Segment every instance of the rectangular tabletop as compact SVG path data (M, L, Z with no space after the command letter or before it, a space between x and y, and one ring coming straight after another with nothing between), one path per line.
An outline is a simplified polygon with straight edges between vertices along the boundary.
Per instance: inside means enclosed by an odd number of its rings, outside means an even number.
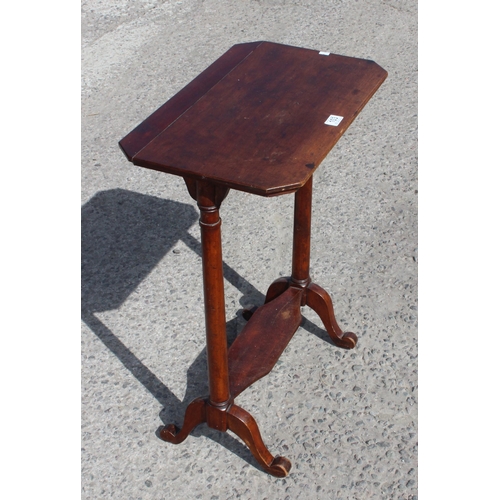
M133 164L194 179L208 179L235 189L268 196L294 191L302 187L387 76L387 72L372 61L330 54L268 42L256 42L234 46L175 96L121 141L120 145Z

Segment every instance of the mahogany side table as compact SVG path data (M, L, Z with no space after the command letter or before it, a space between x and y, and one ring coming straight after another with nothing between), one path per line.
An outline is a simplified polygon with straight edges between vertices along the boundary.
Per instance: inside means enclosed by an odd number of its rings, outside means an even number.
M347 350L356 346L356 334L342 331L335 319L331 298L324 289L312 282L309 273L312 184L312 174L388 75L376 62L267 42L254 42L235 45L119 142L127 158L136 165L183 177L190 195L197 201L200 212L209 391L209 397L194 399L187 408L183 426L180 430L172 424L164 427L160 434L163 440L176 444L182 442L197 425L204 422L210 427L224 432L230 430L243 440L264 469L274 476L285 477L292 464L287 458L272 455L263 442L256 421L248 412L234 403L234 398L256 381L270 372L301 323L301 306L309 306L318 314L334 344ZM221 238L220 206L230 188L265 196L295 193L292 270L291 277L277 279L268 289L264 305L257 309L229 349L227 345Z

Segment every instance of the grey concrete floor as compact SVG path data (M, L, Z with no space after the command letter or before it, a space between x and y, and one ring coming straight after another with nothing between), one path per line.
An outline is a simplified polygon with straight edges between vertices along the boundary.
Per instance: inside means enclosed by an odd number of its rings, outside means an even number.
M306 1L270 0L232 2L225 0L146 1L94 0L82 2L82 268L82 492L83 499L310 499L417 499L417 3L409 0ZM318 169L314 182L311 274L331 294L340 326L357 333L360 341L353 352L333 347L316 314L304 308L304 321L273 371L242 394L237 403L252 413L272 454L286 455L293 463L289 477L280 480L265 474L238 438L200 426L180 446L163 443L155 433L163 423L181 423L188 402L207 391L199 229L196 208L180 178L132 166L118 147L119 140L235 43L265 40L374 60L390 73L386 81ZM278 276L290 274L293 195L267 199L232 190L222 206L227 321L230 341L242 329L241 307L261 303L268 285Z

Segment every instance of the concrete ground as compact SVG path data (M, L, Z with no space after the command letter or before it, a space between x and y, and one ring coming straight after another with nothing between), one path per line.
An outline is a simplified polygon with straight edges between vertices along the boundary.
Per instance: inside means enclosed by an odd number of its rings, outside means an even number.
M417 499L417 2L409 0L346 0L330 1L252 0L233 2L226 0L91 0L82 2L82 163L82 491L83 499L357 499ZM155 433L164 422L181 424L186 405L195 397L207 394L207 385L199 233L196 207L180 178L134 167L117 147L120 139L235 43L266 40L373 60L389 72L388 78L315 173L311 270L314 280L332 295L339 325L358 334L359 344L352 352L333 347L317 315L304 308L304 321L272 372L238 397L238 404L252 413L272 454L287 456L293 464L289 477L280 480L265 474L238 438L200 426L180 445L166 444ZM232 340L243 326L241 307L261 303L268 285L279 276L290 274L293 195L267 199L231 190L222 207L228 340Z

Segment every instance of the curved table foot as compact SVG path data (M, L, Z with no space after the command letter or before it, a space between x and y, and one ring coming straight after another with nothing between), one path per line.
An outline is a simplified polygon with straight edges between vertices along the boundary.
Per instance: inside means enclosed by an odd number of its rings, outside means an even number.
M321 287L313 283L308 285L307 290L306 304L316 312L322 321L330 337L335 345L347 349L351 349L355 347L358 339L354 333L350 332L342 332L336 321L332 301L328 293Z
M273 300L286 291L289 286L289 278L279 278L272 283L268 289L265 300L264 305ZM252 305L242 310L242 317L248 322L258 308L258 306Z
M273 300L286 291L289 286L289 278L279 278L272 283L268 289L265 300L264 305ZM258 308L258 306L252 305L242 310L242 317L248 322Z
M205 408L206 402L204 398L197 398L189 404L186 410L183 427L179 430L174 424L164 426L160 432L160 438L165 441L175 444L178 444L184 441L191 431L200 424L206 422L206 412Z
M249 321L258 308L257 306L253 305L252 306L242 309L242 317L247 321Z
M261 435L256 422L252 416L247 411L234 404L227 412L227 418L228 428L243 440L261 466L270 474L276 477L286 477L290 471L291 463L287 458L278 456L273 457L263 442Z
M290 282L290 278L283 277L275 280L269 287L266 295L265 304L273 300L283 293L288 289Z

